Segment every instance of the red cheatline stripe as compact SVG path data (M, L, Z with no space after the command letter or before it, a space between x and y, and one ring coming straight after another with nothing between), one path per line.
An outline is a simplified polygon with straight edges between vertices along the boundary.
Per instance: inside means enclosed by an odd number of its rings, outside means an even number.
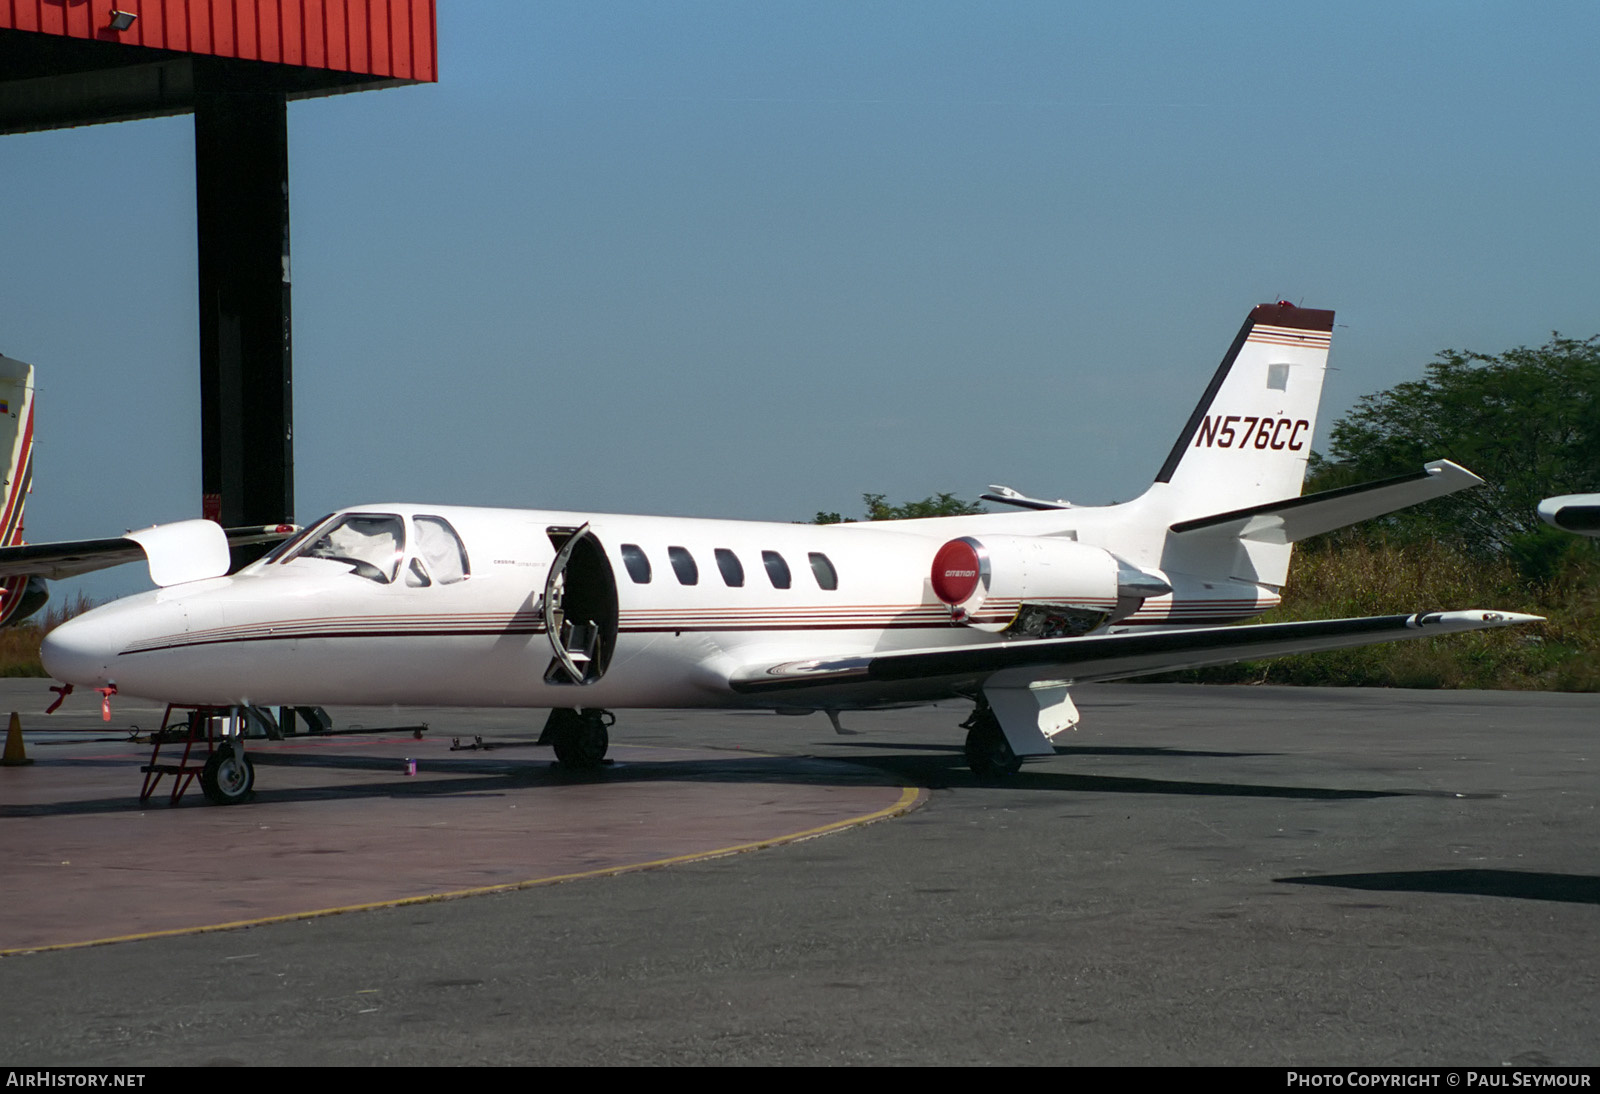
M1268 324L1258 324L1253 328L1252 337L1262 335L1289 338L1302 343L1331 343L1331 331L1312 331L1299 328L1275 326Z
M122 653L137 653L182 647L236 642L365 637L463 637L545 633L544 623L525 612L502 612L299 618L215 628L183 634L162 635L127 646ZM678 609L644 609L620 613L619 632L630 633L749 631L876 630L937 629L950 623L945 605L925 606L844 606L836 608L754 608L690 610ZM1119 623L1144 624L1230 621L1256 615L1278 605L1277 597L1269 600L1223 599L1152 604ZM1012 619L1022 602L1010 599L986 604L969 622L980 624L1004 623ZM1110 608L1114 602L1106 599L1100 606Z
M0 528L4 529L2 542L7 546L14 545L14 529L20 520L26 482L31 479L31 456L33 436L33 405L29 399L26 419L21 439L18 465L19 473L7 493L3 514L0 518Z
M0 544L7 546L16 546L22 543L24 505L31 482L31 449L22 464L15 491L17 502L11 509L0 536Z

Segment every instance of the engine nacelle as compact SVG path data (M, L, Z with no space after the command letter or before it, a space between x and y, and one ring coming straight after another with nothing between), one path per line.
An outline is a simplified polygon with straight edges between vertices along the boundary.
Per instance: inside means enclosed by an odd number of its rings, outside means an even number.
M934 594L951 607L953 619L995 633L1017 625L1033 636L1084 633L1103 622L1118 606L1120 577L1125 565L1107 551L1071 540L1044 536L994 535L954 539L943 545L935 555L931 578ZM1038 611L1021 612L1025 605L1055 610L1056 619L1041 619Z
M950 607L952 619L979 629L1022 637L1058 637L1080 635L1136 611L1146 598L1170 595L1173 589L1164 576L1144 570L1104 550L1067 539L1044 536L995 535L955 539L944 544L935 555L931 576L932 591Z

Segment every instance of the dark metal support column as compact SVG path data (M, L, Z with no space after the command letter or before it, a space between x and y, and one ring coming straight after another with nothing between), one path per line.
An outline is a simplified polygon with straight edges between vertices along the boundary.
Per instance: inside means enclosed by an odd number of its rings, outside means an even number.
M227 526L284 522L293 519L293 492L288 175L285 95L279 91L228 91L223 71L196 59L195 145L198 221L203 513Z

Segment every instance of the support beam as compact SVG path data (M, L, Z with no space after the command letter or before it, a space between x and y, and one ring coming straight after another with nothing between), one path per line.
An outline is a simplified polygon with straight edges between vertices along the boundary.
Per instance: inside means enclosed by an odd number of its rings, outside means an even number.
M196 58L195 128L202 434L203 514L230 527L292 520L294 506L293 491L288 173L285 94L272 91L230 91L224 70ZM253 557L235 554L236 565Z

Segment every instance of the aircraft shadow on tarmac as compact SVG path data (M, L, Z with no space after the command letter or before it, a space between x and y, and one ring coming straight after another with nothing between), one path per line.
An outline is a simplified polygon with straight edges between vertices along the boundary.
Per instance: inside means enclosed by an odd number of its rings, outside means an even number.
M1159 746L1056 746L1054 754L1058 757L1071 756L1136 756L1222 758L1243 758L1276 755L1272 753L1181 749ZM898 751L919 751L952 755L952 747L947 744L921 743L896 743L893 747ZM871 742L840 742L835 743L834 747L883 748L884 744Z
M1360 800L1396 797L1437 797L1458 800L1494 799L1498 794L1414 788L1399 790L1365 790L1165 779L1069 773L1028 767L1006 780L984 780L970 774L962 757L945 745L895 743L895 754L854 757L858 762L904 773L906 778L933 789L956 785L1015 786L1019 789L1085 792L1258 797L1310 800ZM1227 759L1272 756L1276 753L1193 750L1162 747L1058 746L1055 752L1056 759L1093 756L1192 759ZM864 748L885 747L866 742L838 742L834 747ZM909 756L898 753L924 750L928 756Z
M940 760L900 755L860 756L856 762L903 773L905 780L935 789L977 785L1033 791L1048 790L1067 792L1262 797L1296 800L1359 800L1432 794L1422 790L1364 790L1146 778L1142 777L1080 774L1024 767L1020 773L1001 780L979 778L968 771L963 758L955 754ZM1441 794L1453 798L1456 794Z
M1494 896L1582 904L1600 904L1600 877L1581 875L1493 869L1454 869L1430 871L1403 871L1311 876L1273 879L1278 883L1325 886L1372 891Z
M1268 798L1315 801L1361 800L1423 796L1455 799L1498 796L1423 789L1380 790L1081 774L1029 767L1006 779L982 779L970 773L960 752L944 747L907 755L907 746L849 742L854 748L886 750L843 758L733 754L723 756L615 762L593 771L572 771L548 760L459 758L417 761L419 774L447 778L411 778L398 774L395 759L354 756L314 756L256 751L251 756L258 768L298 768L396 773L392 779L303 787L273 786L270 775L258 776L255 804L358 798L432 797L500 793L540 786L650 782L855 784L929 787L935 789L978 786L1086 794L1144 794ZM133 796L0 806L0 817L58 816L139 811L166 805L165 783L148 804ZM1134 755L1229 758L1254 754L1159 749L1096 749L1069 750L1057 755ZM184 798L184 804L204 804L197 785Z

